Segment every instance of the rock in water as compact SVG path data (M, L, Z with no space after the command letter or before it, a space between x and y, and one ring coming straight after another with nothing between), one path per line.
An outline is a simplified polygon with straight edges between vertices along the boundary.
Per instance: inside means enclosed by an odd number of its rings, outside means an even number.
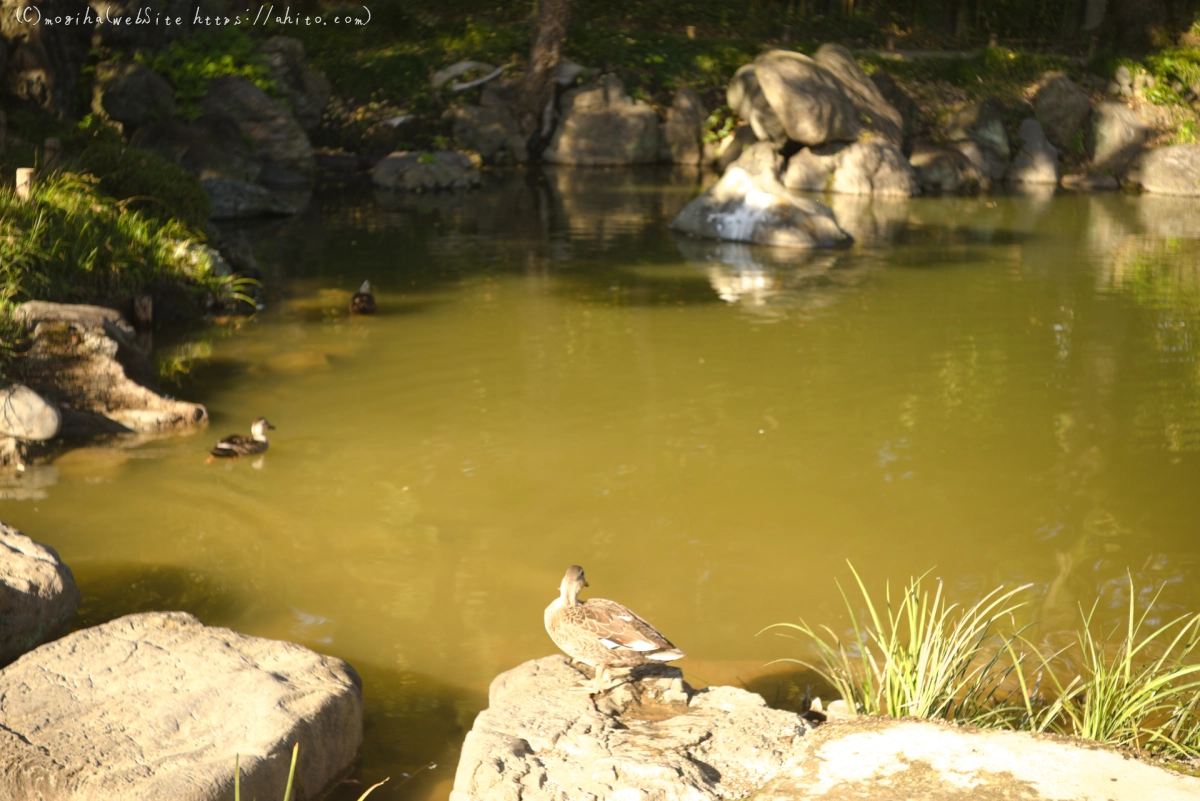
M781 184L777 176L781 158L767 141L749 147L725 172L717 184L685 206L670 226L674 230L700 237L796 248L832 247L850 243L853 239L838 224L831 210L822 204L793 194Z
M1058 151L1049 143L1038 121L1033 118L1026 118L1021 122L1018 135L1022 142L1021 150L1010 166L1006 176L1007 182L1022 184L1057 184L1059 176L1058 159Z
M372 182L381 188L411 191L427 191L464 189L479 185L481 178L478 170L467 155L450 151L430 152L393 152L376 164L372 171Z
M1064 75L1050 75L1035 96L1033 102L1035 114L1042 126L1048 139L1058 148L1068 150L1072 148L1075 135L1082 130L1090 112L1090 101L1086 92Z
M567 91L559 102L563 117L541 159L547 163L585 165L619 165L655 163L659 156L658 115L645 101L630 99L620 78L605 74L598 83Z
M67 625L80 603L80 594L69 567L62 563L54 549L34 541L13 527L0 523L0 668L60 633Z
M270 190L265 187L240 180L222 177L201 179L201 183L211 201L210 219L218 220L243 219L266 216L289 216L297 213L296 207L278 197Z
M26 441L42 441L51 439L58 433L61 422L61 416L58 410L27 386L18 384L0 391L0 433Z
M919 193L920 188L914 171L898 147L879 140L872 139L848 144L836 143L814 148L805 148L790 157L783 179L786 188L803 191L827 191L844 194L910 197Z
M857 111L860 123L869 131L873 132L890 144L898 148L903 145L905 126L901 113L884 96L879 88L859 67L852 53L842 45L826 43L822 45L813 56L813 60L832 74L840 81L844 92Z
M349 664L291 643L246 636L223 628L207 627L182 611L130 615L68 636L30 652L0 673L3 725L0 734L0 797L49 801L86 798L95 801L206 801L231 798L235 755L240 759L242 797L269 799L283 797L293 744L301 743L296 775L299 798L315 798L352 762L362 740L362 683Z
M989 182L1002 180L1006 173L1011 152L1003 117L1003 107L997 99L989 99L979 103L971 103L953 115L947 125L946 136L956 149L963 153L982 176Z
M926 141L918 141L914 145L910 160L915 171L922 190L931 193L960 194L970 194L982 188L985 178L967 156L959 150L938 146Z
M227 76L211 79L201 107L210 114L227 116L234 120L244 137L252 143L255 154L265 166L272 166L311 178L315 173L315 161L310 141L293 114L246 78L238 76Z
M1185 196L1200 196L1200 144L1182 144L1145 151L1134 163L1127 175L1128 180L1141 186L1145 191L1159 194Z
M477 717L464 743L450 801L515 798L525 801L557 801L561 799L655 799L659 801L699 801L745 798L775 776L794 753L811 726L796 714L768 708L760 696L733 687L716 687L696 692L685 684L677 667L653 666L643 677L592 700L574 690L584 677L561 655L528 662L495 678L489 691L489 707Z
M696 165L702 161L703 147L702 138L703 126L708 114L699 95L689 87L683 87L675 92L671 108L667 112L667 117L662 126L661 160L669 163Z
M760 55L754 63L755 74L764 96L782 123L789 138L803 145L815 146L832 141L855 141L861 129L857 111L837 77L812 59L793 51L773 50Z
M1094 111L1092 118L1094 148L1092 164L1095 169L1120 174L1139 155L1146 142L1155 132L1132 110L1120 102L1107 101L1099 104Z

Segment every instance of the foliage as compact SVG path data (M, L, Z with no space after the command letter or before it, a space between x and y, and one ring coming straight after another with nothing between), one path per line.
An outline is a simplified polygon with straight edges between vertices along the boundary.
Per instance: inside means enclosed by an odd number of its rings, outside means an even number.
M164 50L154 54L142 52L135 59L156 71L172 84L176 91L177 115L193 120L202 113L198 102L205 96L210 79L224 76L242 76L269 94L278 95L278 88L270 77L268 67L257 52L255 42L239 28L226 27L214 33L201 33L174 41Z
M1180 105L1184 103L1183 95L1189 92L1200 93L1200 48L1172 48L1148 55L1139 62L1125 62L1133 71L1142 70L1154 78L1154 86L1146 90L1146 98L1159 105Z
M202 229L211 211L210 199L197 178L168 160L140 149L98 139L86 147L76 158L79 168L99 177L99 188L106 194L122 202L122 208L137 210L164 223L174 218L197 230Z

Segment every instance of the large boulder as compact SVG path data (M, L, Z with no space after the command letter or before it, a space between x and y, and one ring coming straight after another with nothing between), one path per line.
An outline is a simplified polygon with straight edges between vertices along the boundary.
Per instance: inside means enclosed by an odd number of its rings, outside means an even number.
M1200 144L1182 144L1147 150L1135 161L1126 175L1127 180L1148 192L1167 195L1186 196L1200 196Z
M946 136L953 146L965 155L982 175L991 182L1003 179L1007 169L1011 153L1003 117L1003 108L997 99L989 99L979 103L970 103L951 116L946 129Z
M152 122L138 129L130 141L132 145L149 151L174 163L202 180L219 178L254 182L262 172L262 164L248 145L237 123L227 115L201 115L189 124L175 118Z
M306 133L310 133L318 127L331 95L331 87L327 78L320 72L308 66L303 44L299 39L285 36L271 36L260 47L260 51L269 69L271 77L284 95L297 122Z
M478 170L466 155L450 151L430 152L393 152L377 163L372 171L372 180L375 185L387 189L411 191L428 191L464 189L479 185L480 175Z
M696 692L683 682L677 668L662 668L593 700L576 689L585 676L561 655L530 661L496 677L490 688L488 708L479 714L465 740L450 800L519 799L523 801L558 801L562 799L654 799L658 801L712 801L750 797L755 790L778 774L812 727L797 714L768 708L761 697L736 687L715 687Z
M830 191L836 193L909 197L919 194L920 188L914 171L898 147L880 140L874 139L847 144L838 143L812 148L804 148L790 157L782 181L786 188L803 191Z
M309 178L315 174L315 163L310 141L292 113L247 79L239 76L228 76L212 79L201 105L207 113L227 116L233 120L265 167L273 167L277 171L287 171Z
M704 123L708 116L708 112L698 94L689 87L682 87L676 91L661 130L662 136L660 157L662 161L680 164L698 165L701 161L703 156L703 144L702 139Z
M777 145L782 145L787 139L787 133L782 122L764 95L756 74L754 63L748 63L738 69L727 88L726 95L727 104L736 116L746 122L758 140L771 141Z
M1033 106L1036 117L1050 142L1060 149L1069 150L1075 146L1077 136L1083 129L1091 109L1089 97L1084 90L1064 75L1056 74L1047 77L1033 99Z
M754 63L755 74L764 96L777 115L790 139L803 145L813 146L833 141L854 141L861 130L857 109L848 96L838 78L811 58L792 51L772 50L759 56Z
M842 45L832 44L822 44L814 54L813 60L832 74L839 80L844 92L858 112L858 119L865 129L874 133L896 147L902 147L904 140L904 121L899 111L884 96L876 84L871 81L858 65L852 53Z
M926 141L915 142L910 158L910 162L916 173L918 182L923 192L935 194L971 194L986 187L986 176L958 149L942 147Z
M360 679L348 664L291 643L246 636L227 629L203 626L194 616L180 612L155 612L125 616L94 628L82 630L26 654L0 673L4 725L0 730L0 797L49 801L79 799L215 801L232 797L235 756L240 763L242 797L264 799L283 798L293 744L300 744L294 787L298 797L315 798L353 762L362 739L362 692Z
M686 206L669 226L674 230L701 237L796 248L832 247L849 243L852 239L838 224L831 210L818 202L794 195L777 179L782 159L766 141L748 147L740 158L727 168L721 180Z
M158 393L155 369L136 345L134 329L115 310L93 306L30 301L19 306L12 315L32 332L32 344L23 361L24 379L27 385L60 409L62 417L60 435L70 437L115 433L185 431L206 425L208 416L203 406L172 399Z
M509 164L522 163L528 160L526 141L522 135L514 117L508 108L498 104L481 106L457 106L452 109L454 138L463 146L479 153L483 162L487 164Z
M230 178L207 178L200 181L209 196L212 209L209 219L218 220L242 219L269 216L289 216L297 213L297 208L276 195L266 187Z
M57 408L27 386L17 384L0 391L0 434L27 441L43 441L51 439L57 435L61 422L61 416Z
M605 75L596 83L567 91L560 100L561 119L546 150L542 154L542 160L549 163L583 165L625 165L657 162L659 157L659 121L654 109L643 101L630 98L619 78L613 75Z
M1153 135L1153 129L1146 125L1135 112L1122 103L1111 101L1106 101L1099 104L1093 112L1092 121L1093 154L1092 165L1094 169L1116 174L1123 172L1143 148L1146 142Z
M1033 118L1027 118L1021 121L1017 136L1021 141L1021 148L1010 166L1006 176L1008 182L1016 184L1057 184L1059 178L1058 151L1047 139L1039 122Z
M0 523L0 668L61 633L66 627L79 605L81 597L71 571L52 548L35 542L14 527Z
M745 149L760 141L750 125L740 125L720 141L712 144L711 151L711 162L717 173L722 173L744 153Z
M170 119L175 113L174 88L155 72L142 64L105 61L97 65L92 96L92 111L134 129L153 121Z

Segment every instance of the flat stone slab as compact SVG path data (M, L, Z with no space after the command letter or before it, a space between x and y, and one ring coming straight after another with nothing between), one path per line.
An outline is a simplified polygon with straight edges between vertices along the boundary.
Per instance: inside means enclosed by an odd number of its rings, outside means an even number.
M804 754L755 796L756 801L778 801L819 798L828 801L869 798L873 801L1074 801L1192 801L1200 797L1200 780L1132 759L1108 749L1058 737L1006 731L972 729L928 721L912 721L877 718L858 718L823 726L804 740Z
M0 523L0 665L6 665L61 632L66 627L80 604L80 594L69 567L62 562L54 549L36 542L13 527Z
M314 798L351 765L363 738L361 680L348 664L295 644L243 635L224 628L208 627L182 611L131 615L70 635L26 654L0 673L0 798L16 801L57 801L61 799L206 801L233 798L235 755L240 755L242 798L266 801L283 797L293 743L301 743L296 777L298 798Z

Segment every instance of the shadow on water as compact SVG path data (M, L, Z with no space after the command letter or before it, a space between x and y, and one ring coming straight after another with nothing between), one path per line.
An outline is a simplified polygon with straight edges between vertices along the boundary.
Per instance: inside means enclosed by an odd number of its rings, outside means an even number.
M253 598L227 584L216 576L171 565L148 565L136 563L109 563L74 567L75 578L83 596L74 625L74 630L89 628L129 614L157 611L182 611L190 613L208 625L225 625L253 606Z

